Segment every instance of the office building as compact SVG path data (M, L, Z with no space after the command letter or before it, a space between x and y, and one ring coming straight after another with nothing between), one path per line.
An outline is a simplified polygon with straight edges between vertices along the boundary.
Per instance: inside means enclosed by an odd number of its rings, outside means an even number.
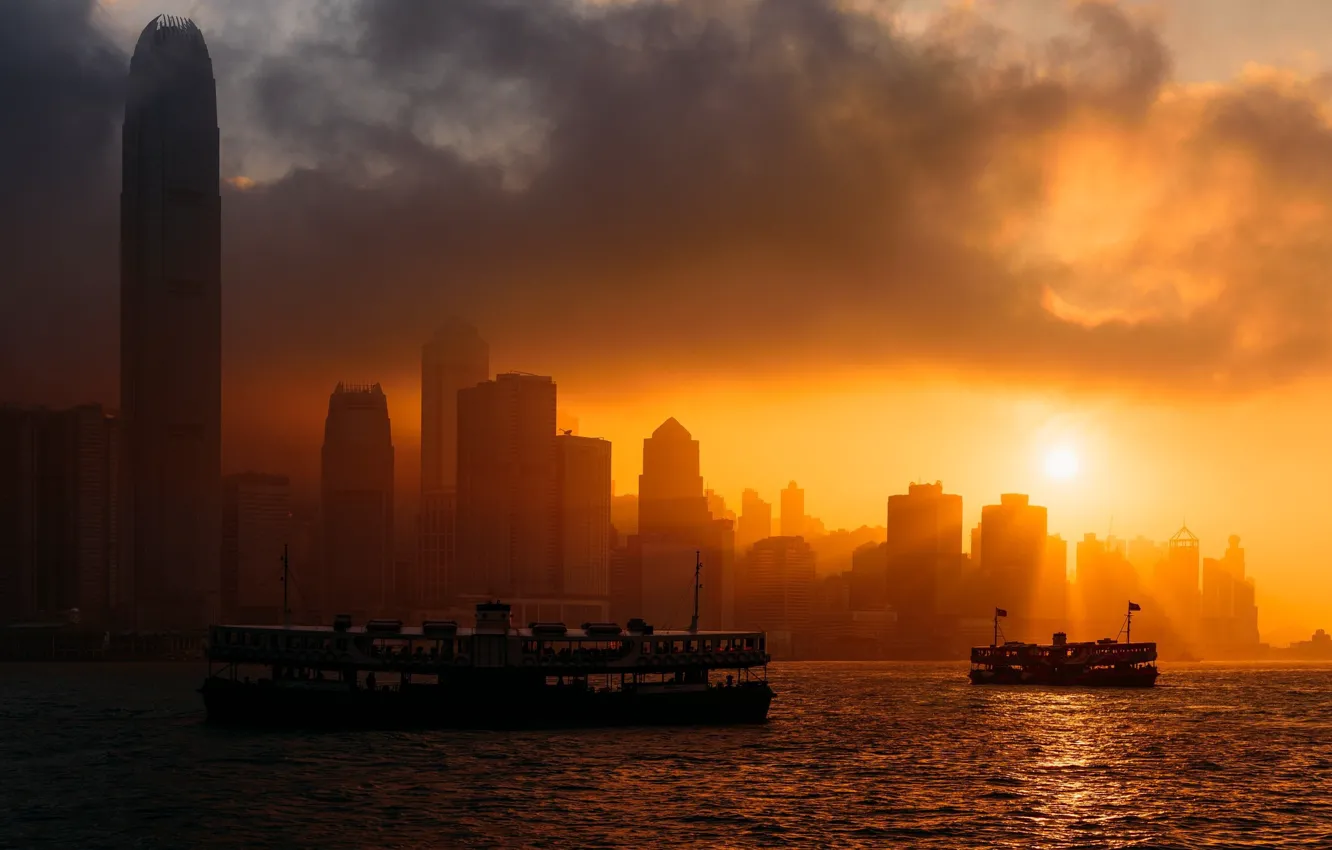
M274 623L283 621L283 558L290 543L292 520L289 479L282 475L245 472L223 477L223 512L220 589L222 616L232 622ZM296 593L295 587L314 580L314 576L295 575L288 575L288 608L293 607L290 595Z
M780 511L779 522L781 537L806 537L805 491L798 487L795 481L791 481L786 489L780 493Z
M561 592L567 597L593 597L601 599L609 597L611 508L611 443L605 440L563 434L555 436L559 500L558 548L562 573Z
M944 494L941 482L930 484L909 484L908 493L890 496L888 503L886 555L888 603L898 612L898 622L908 629L923 626L941 613L942 590L956 585L961 570L963 526L961 496Z
M339 383L330 398L321 458L321 496L322 550L321 601L325 615L349 613L362 618L379 614L391 602L395 588L393 539L394 521L394 451L386 397L380 385L355 385Z
M421 491L423 495L456 488L457 460L458 392L475 386L489 379L489 347L472 325L460 319L451 318L423 345L421 365Z
M122 141L120 324L120 411L123 433L123 485L120 497L122 560L134 573L134 625L140 628L201 628L217 617L221 523L221 226L218 123L211 59L199 28L189 20L159 15L142 31L131 58Z
M651 437L645 439L643 449L643 470L639 480L639 534L644 535L683 533L687 536L710 521L700 468L699 444L676 419L670 418L655 430Z

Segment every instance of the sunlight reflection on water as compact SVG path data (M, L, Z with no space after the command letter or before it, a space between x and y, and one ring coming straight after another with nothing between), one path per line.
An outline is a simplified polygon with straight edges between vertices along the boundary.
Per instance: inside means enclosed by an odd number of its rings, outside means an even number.
M202 725L195 668L139 665L0 667L0 846L193 847L642 846L776 846L1199 847L1332 846L1332 809L1325 796L1332 767L1332 671L1315 667L1167 666L1156 690L1100 691L970 686L962 664L809 664L776 665L771 675L779 694L768 727L513 733L252 734L218 730Z

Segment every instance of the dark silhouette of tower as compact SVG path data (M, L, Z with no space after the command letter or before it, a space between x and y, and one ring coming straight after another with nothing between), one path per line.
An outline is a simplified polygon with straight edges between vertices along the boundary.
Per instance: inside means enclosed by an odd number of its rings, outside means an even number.
M941 483L929 484L909 484L908 493L889 496L887 517L887 595L903 629L922 633L934 625L934 620L942 611L943 592L954 588L960 575L963 526L961 497L944 493Z
M558 470L555 435L557 385L550 377L509 372L458 393L457 575L449 577L449 595L466 594L541 597L557 592L561 576L558 560Z
M120 315L121 414L124 432L124 485L120 497L123 562L133 573L134 624L142 628L201 627L217 614L221 528L220 433L221 401L221 342L219 136L211 60L200 29L188 19L159 15L142 31L131 59L123 133Z
M321 600L325 615L348 613L362 617L379 614L388 602L393 582L394 451L386 397L380 385L360 386L339 383L330 398L321 457L321 509L323 560Z
M643 469L639 484L639 534L644 535L666 533L691 533L710 521L700 468L699 444L676 419L670 418L644 440Z
M787 537L798 537L805 536L807 532L806 522L804 490L798 487L795 481L791 481L786 489L781 492L779 522L781 535Z
M458 391L487 381L489 377L489 347L473 326L460 319L452 318L439 328L422 349L421 409L421 490L423 494L455 488L457 479L457 449Z

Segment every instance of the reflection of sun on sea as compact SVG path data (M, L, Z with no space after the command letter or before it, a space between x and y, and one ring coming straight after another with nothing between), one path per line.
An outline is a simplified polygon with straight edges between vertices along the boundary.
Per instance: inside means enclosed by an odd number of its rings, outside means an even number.
M1073 450L1067 447L1056 447L1047 452L1044 465L1046 474L1053 479L1062 480L1069 480L1075 477L1079 470L1079 459Z

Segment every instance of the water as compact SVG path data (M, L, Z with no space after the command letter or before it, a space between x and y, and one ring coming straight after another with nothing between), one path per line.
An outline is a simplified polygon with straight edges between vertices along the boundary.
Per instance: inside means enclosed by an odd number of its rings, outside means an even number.
M972 687L965 680L965 665L812 663L775 665L771 677L779 696L766 727L698 730L664 729L523 733L248 733L206 727L195 692L203 671L192 665L0 666L0 847L611 847L615 846L1220 847L1332 847L1332 667L1167 665L1157 688L1144 691L1090 691Z

